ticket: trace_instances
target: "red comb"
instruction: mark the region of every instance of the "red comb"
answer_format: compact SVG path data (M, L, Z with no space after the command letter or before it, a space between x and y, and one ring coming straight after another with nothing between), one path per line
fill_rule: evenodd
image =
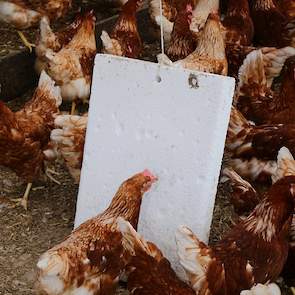
M152 181L156 181L158 178L151 173L148 169L145 169L142 173L145 177L149 177Z

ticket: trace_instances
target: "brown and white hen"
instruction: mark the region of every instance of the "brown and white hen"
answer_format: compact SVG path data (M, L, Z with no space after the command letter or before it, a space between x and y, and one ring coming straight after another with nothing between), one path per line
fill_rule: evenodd
M258 204L250 215L232 228L221 240L211 247L207 246L202 242L186 227L181 227L177 233L176 238L180 261L186 272L192 287L199 294L205 294L220 295L224 294L239 295L241 291L251 289L254 285L259 283L263 284L275 281L280 274L287 259L289 247L289 237L294 209L295 197L295 176L287 176L275 183L264 195L264 199Z
M110 36L106 31L102 31L101 38L103 45L103 52L109 54L128 57L131 58L137 58L140 56L142 49L142 42L138 30L136 16L136 12L140 5L142 0L128 0L128 2L123 6L122 11L117 22L114 27Z
M66 45L56 52L51 48L47 48L45 56L47 64L48 73L56 82L61 88L61 93L64 101L72 101L72 115L75 110L75 102L80 101L87 103L89 98L94 59L96 52L95 29L95 17L92 11L82 16L82 21L78 29L71 40Z
M63 242L49 250L40 257L37 265L38 269L38 286L39 290L44 292L48 295L77 294L100 295L109 295L114 294L119 278L124 272L129 255L122 246L122 235L118 229L116 222L117 217L121 217L131 223L134 228L137 228L140 208L143 195L151 186L156 179L148 170L144 171L123 182L109 206L104 212L85 222L72 232Z

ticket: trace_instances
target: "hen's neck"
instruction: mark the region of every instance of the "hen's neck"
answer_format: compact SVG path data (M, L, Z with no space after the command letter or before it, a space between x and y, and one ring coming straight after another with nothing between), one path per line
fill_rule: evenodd
M142 199L141 196L132 199L126 198L127 197L123 194L117 194L113 200L110 205L106 210L103 215L108 218L112 218L121 217L127 221L131 223L132 226L136 229L137 229L138 220L139 218L140 208Z
M119 33L120 32L125 32L138 34L137 25L135 14L126 14L122 16L118 21L113 32L113 35L115 35Z
M200 38L199 43L195 51L195 53L201 56L205 56L209 57L213 59L224 59L226 58L225 51L225 45L223 37L221 31L216 23L214 24L210 24L207 28L207 24L206 26L201 37Z
M274 201L272 198L267 198L262 201L242 224L247 232L251 232L259 236L266 242L270 242L281 234L284 229L289 217L290 217L293 210L292 205L290 205L292 201L283 196L274 196L279 199Z

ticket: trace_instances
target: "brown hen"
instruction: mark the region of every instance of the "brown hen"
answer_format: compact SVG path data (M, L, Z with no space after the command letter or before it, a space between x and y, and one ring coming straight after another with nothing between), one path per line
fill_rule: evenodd
M110 295L114 294L119 278L123 274L128 258L128 254L124 249L122 245L122 236L119 230L117 229L116 218L121 217L130 222L135 229L137 226L141 202L144 192L148 190L152 184L156 179L149 171L145 170L144 172L137 174L123 183L117 192L108 208L102 213L80 225L65 241L54 247L41 256L38 263L38 288L49 295L76 294Z
M191 22L192 14L192 8L191 4L187 4L185 8L177 14L174 24L172 33L171 34L171 39L167 50L167 54L172 61L176 61L180 59L183 59L193 52L195 50L197 43L192 33L189 28Z
M173 63L167 56L162 54L158 55L158 62L165 64L180 67L187 69L206 72L224 75L227 75L228 67L225 51L225 45L222 34L220 20L218 14L213 14L211 13L207 21L204 29L201 34L197 47L192 53L185 58L181 60L177 61Z
M28 197L30 189L34 180L38 179L44 173L44 162L46 159L44 152L47 148L50 140L50 133L54 126L54 120L59 111L59 107L61 103L60 89L54 85L54 83L46 73L42 72L40 78L38 87L35 92L32 99L19 111L14 113L0 101L0 164L9 168L14 171L17 175L28 183L27 188L21 203L27 210Z
M227 150L231 152L232 157L241 157L248 158L255 157L264 160L273 160L275 159L280 148L284 146L288 148L292 154L295 154L295 124L282 124L264 125L256 126L245 119L243 115L236 109L232 107L231 115L226 144Z
M194 295L195 293L188 285L179 279L168 261L163 255L161 251L152 243L147 241L137 233L130 223L118 217L118 226L122 235L122 243L125 250L131 257L128 262L127 267L129 271L128 280L128 289L131 294L138 295Z
M295 115L294 111L295 107L295 79L294 75L295 63L295 58L290 58L286 60L281 76L282 84L274 90L271 89L270 84L267 78L262 50L255 50L248 55L243 64L240 70L238 88L236 98L236 103L240 111L244 114L246 118L253 121L258 124L273 124L278 123L291 124L295 123ZM295 54L295 48L288 47L279 51L285 50L288 58L288 53ZM284 59L280 59L278 63L284 62Z
M225 168L222 172L221 182L225 182L229 183L232 189L230 196L230 201L233 206L236 213L240 215L245 214L253 210L253 208L260 202L260 198L256 191L250 183L245 180L239 175L231 168Z
M63 47L69 43L80 27L82 23L83 19L79 14L74 21L74 22L67 26L63 29L57 32L53 32L51 28L49 19L45 16L41 18L40 25L40 32L37 38L35 51L36 55L35 70L36 68L37 73L41 73L42 69L46 69L47 62L46 55L47 50L51 49L54 52L58 52Z
M122 11L116 24L110 36L106 31L102 31L101 38L103 45L103 52L109 54L128 57L131 58L138 58L142 51L142 42L138 30L136 16L136 12L140 5L142 0L128 0L128 2L123 6Z
M89 97L94 59L96 52L95 29L95 17L93 11L89 11L82 16L81 24L71 40L56 53L52 48L47 48L45 55L47 65L46 66L49 74L61 88L61 92L63 100L72 102L72 109L71 114L73 114L75 110L75 105L77 101L81 101L87 104Z
M56 145L57 151L61 156L64 160L67 167L71 175L77 184L78 182L79 184L82 165L84 148L86 131L88 118L88 114L84 114L83 116L69 115L59 115L55 120L55 129L51 133L51 139L52 143Z
M257 205L252 213L245 219L233 227L225 236L222 240L210 248L202 242L186 227L181 227L177 233L176 237L180 262L186 271L192 287L199 294L222 294L239 295L241 291L250 289L254 284L271 282L277 279L282 270L287 258L289 246L289 237L294 209L295 185L295 176L287 176L275 183L264 195L264 199Z
M16 28L20 30L30 28L38 23L42 16L46 16L50 18L48 19L54 20L64 16L71 7L72 4L72 0L12 0L8 1L0 1L0 21L3 21L12 25ZM32 51L32 49L35 45L27 41L27 40L21 32L18 32L22 40L27 47Z
M229 75L237 78L238 71L244 60L247 54L256 48L250 47L251 46L254 33L254 26L250 15L250 11L249 7L248 0L234 1L236 0L229 0L225 17L222 22L223 28L223 32L226 44L226 51L227 59L229 63Z
M277 48L290 45L285 43L283 36L284 29L287 23L287 19L281 10L276 0L250 0L251 11L251 15L254 23L255 30L254 43L262 46L279 47Z

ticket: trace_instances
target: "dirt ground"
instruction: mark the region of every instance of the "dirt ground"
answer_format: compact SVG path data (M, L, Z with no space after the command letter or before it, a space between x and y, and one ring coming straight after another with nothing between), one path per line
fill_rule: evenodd
M14 204L13 199L21 197L25 189L26 185L11 172L7 169L0 167L0 295L29 295L34 294L34 286L36 275L36 262L42 253L63 240L71 231L73 226L78 188L62 164L56 164L53 169L60 174L54 177L61 182L60 186L51 181L35 182L30 196L28 212ZM224 232L229 229L236 217L229 202L230 189L225 185L219 185L214 212L214 217L210 239L211 243L219 240ZM15 30L6 25L0 24L0 55L5 55L9 50L22 48L23 46ZM14 111L19 109L32 95L33 90L21 97L7 103ZM63 23L69 22L80 5L88 8L97 6L97 1L76 1L73 11ZM160 44L145 45L144 59L154 60ZM96 9L98 20L114 14L114 9ZM35 37L35 30L29 30L24 33L32 42ZM292 294L286 289L283 294ZM68 105L63 108L68 111ZM60 22L57 26L63 25Z

